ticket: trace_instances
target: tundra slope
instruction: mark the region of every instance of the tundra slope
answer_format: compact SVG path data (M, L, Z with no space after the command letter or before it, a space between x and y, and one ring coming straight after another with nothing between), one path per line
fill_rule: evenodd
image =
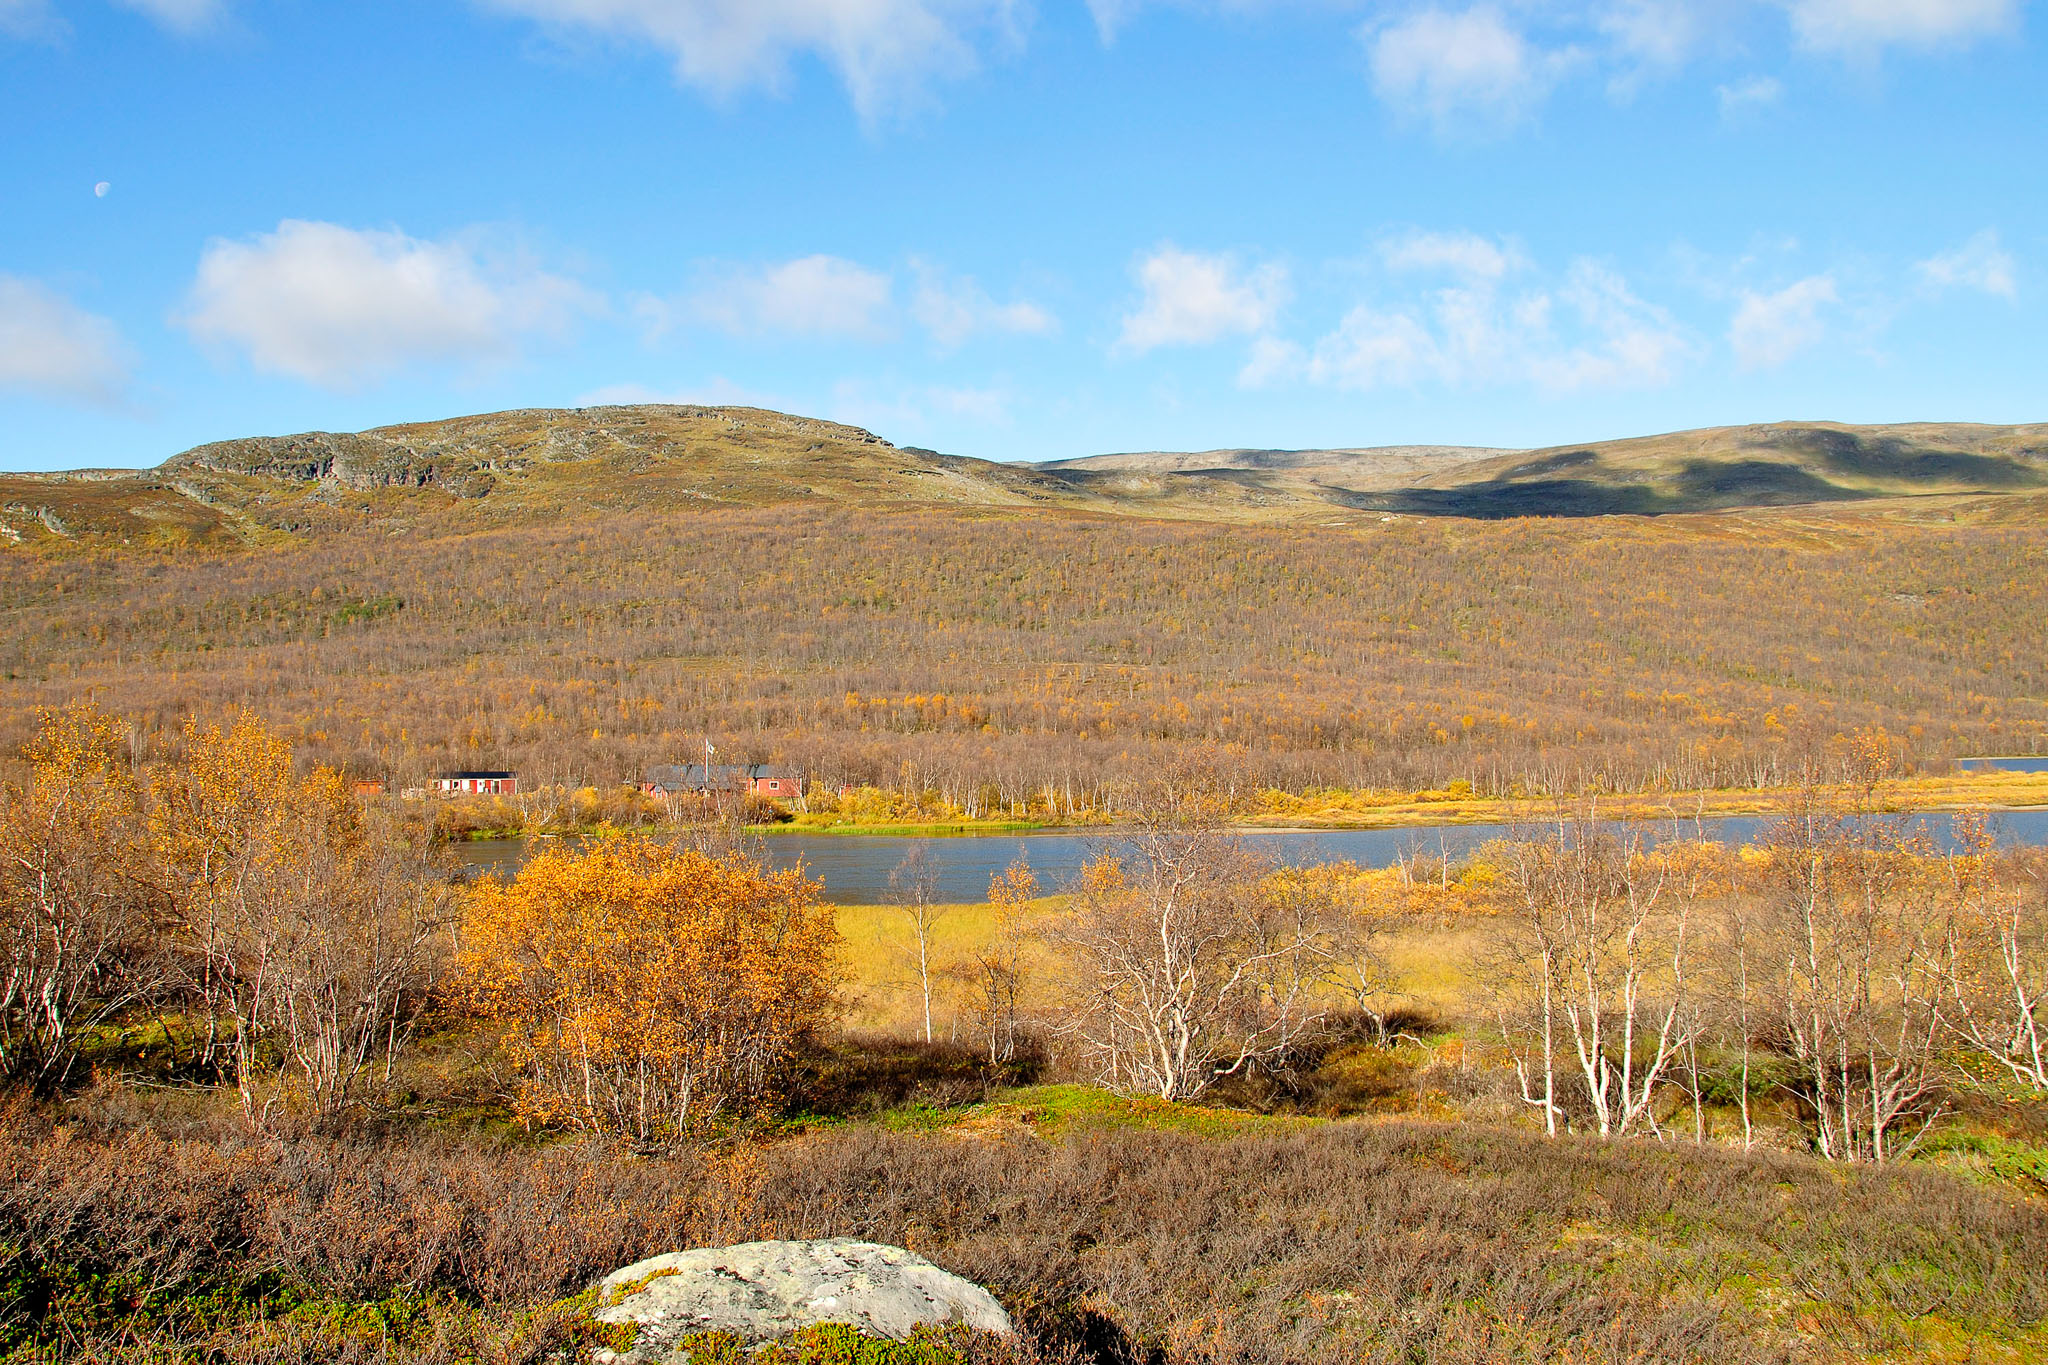
M1948 495L2024 493L2048 488L2048 425L2000 427L1956 423L1861 427L1830 423L1781 423L1705 429L1664 435L1522 451L1432 446L1334 450L1223 450L1194 454L1155 452L1097 456L1042 467L1101 479L1174 478L1253 480L1266 488L1362 510L1493 519L1514 516L1652 515Z
M1032 465L1008 464L896 446L861 428L753 409L648 405L497 413L361 431L225 440L187 451L150 470L0 476L0 544L228 545L354 527L463 531L606 512L816 503L863 507L936 507L1235 523L1350 525L1398 514L1483 518L1691 513L1789 506L1970 499L1973 515L2026 515L2048 496L2048 426L1778 424L1714 429L1530 451L1418 446L1311 451L1242 450L1110 455Z

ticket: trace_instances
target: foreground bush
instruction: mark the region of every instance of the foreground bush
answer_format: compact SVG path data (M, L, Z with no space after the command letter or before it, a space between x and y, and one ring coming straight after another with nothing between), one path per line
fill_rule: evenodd
M830 910L817 902L818 886L792 871L772 875L740 853L718 858L643 838L613 838L580 852L556 848L531 861L511 883L485 882L472 895L463 921L459 962L462 990L480 1014L505 1028L505 1048L522 1073L516 1103L523 1116L649 1141L691 1132L725 1112L752 1109L766 1099L799 1040L822 1023L833 998L835 930Z
M1123 1362L1624 1362L1641 1365L1904 1357L2040 1358L2048 1309L2048 1210L2005 1201L1940 1173L1909 1168L1830 1170L1809 1161L1534 1137L1406 1122L1227 1140L1128 1131L1060 1142L847 1130L772 1147L635 1159L584 1143L533 1150L448 1141L172 1140L146 1133L67 1137L22 1129L0 1137L0 1288L7 1346L55 1360L463 1360L530 1360L575 1343L572 1296L602 1274L658 1250L769 1237L855 1236L907 1246L993 1289L1029 1330L1032 1350Z

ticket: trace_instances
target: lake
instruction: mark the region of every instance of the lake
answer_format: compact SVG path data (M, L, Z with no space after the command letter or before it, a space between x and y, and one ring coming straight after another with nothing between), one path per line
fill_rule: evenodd
M777 869L798 866L823 883L827 900L842 904L875 904L887 900L889 874L914 845L925 842L939 871L939 899L953 903L985 900L989 882L1022 852L1042 885L1050 890L1069 880L1096 853L1117 841L1115 831L1080 832L1067 830L1025 834L975 835L921 840L897 837L780 833L763 838L770 865ZM1459 825L1392 830L1246 833L1246 840L1293 867L1337 860L1381 868L1418 854L1456 857L1511 831L1507 825ZM472 842L456 846L459 858L477 872L514 873L528 855L525 840ZM1997 817L1998 836L2007 844L2048 845L2048 809L2005 813ZM1733 816L1699 821L1698 836L1727 845L1754 842L1770 820L1766 816ZM1951 818L1941 813L1913 817L1937 843L1948 843ZM1670 824L1641 826L1650 841L1670 836ZM1683 823L1683 837L1695 837L1693 823Z
M2048 774L2048 756L2011 756L2007 757L1989 757L1960 760L1959 766L1966 771L1976 772L1999 771L2024 774Z

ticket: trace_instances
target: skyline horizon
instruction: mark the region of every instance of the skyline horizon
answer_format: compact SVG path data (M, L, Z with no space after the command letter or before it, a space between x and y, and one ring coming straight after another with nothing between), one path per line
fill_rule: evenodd
M1703 432L1775 427L1831 427L1864 430L1921 427L1969 427L2004 430L2048 426L2048 417L2040 421L1990 422L1967 419L1909 419L1893 422L1846 422L1831 418L1788 417L1588 436L1540 445L1487 445L1449 441L1416 441L1374 444L1282 446L1244 444L1184 448L1134 447L1036 459L989 457L965 450L943 450L892 439L887 432L813 414L740 403L701 403L650 401L638 403L601 403L562 407L525 406L389 422L351 429L308 428L217 437L170 452L153 463L85 465L42 469L0 469L0 473L26 476L105 473L149 473L194 450L244 440L274 440L313 435L354 435L405 427L464 421L517 412L582 412L643 407L754 410L802 420L827 422L862 430L899 449L921 450L944 456L978 459L1001 465L1047 466L1132 456L1188 456L1212 454L1371 454L1400 451L1485 451L1498 455L1537 453L1574 446L1657 439Z
M258 6L246 0L0 0L0 125L25 131L0 146L0 470L125 466L245 432L350 431L469 412L655 399L762 406L862 425L903 444L1034 463L1116 451L1432 444L1539 449L1605 432L1673 431L1774 420L2026 422L2046 409L2048 228L2048 100L2034 0L794 0L771 8L718 0L372 0L346 7Z

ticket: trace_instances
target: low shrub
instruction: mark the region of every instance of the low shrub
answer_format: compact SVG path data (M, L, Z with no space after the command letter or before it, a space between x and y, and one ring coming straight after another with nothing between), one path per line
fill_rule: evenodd
M783 1143L634 1156L591 1140L529 1149L473 1140L169 1139L144 1132L87 1134L20 1120L0 1137L0 1340L22 1360L531 1361L562 1348L573 1325L556 1306L614 1268L667 1249L776 1237L855 1236L908 1247L994 1290L1028 1330L1024 1351L1169 1365L1569 1360L1637 1365L1721 1365L1911 1353L1928 1339L2003 1344L2019 1357L2046 1349L2048 1211L1924 1167L1831 1169L1801 1158L1533 1136L1409 1120L1317 1126L1223 1138L1145 1131L1079 1132L1061 1141L846 1127ZM322 1341L383 1339L324 1353Z

